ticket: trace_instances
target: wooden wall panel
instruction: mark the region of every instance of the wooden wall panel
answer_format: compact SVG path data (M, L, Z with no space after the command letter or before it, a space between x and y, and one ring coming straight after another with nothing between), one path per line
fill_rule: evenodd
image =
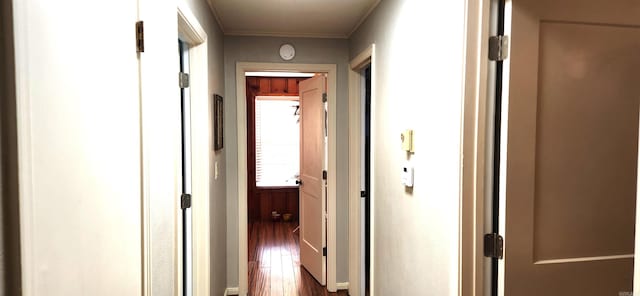
M260 215L253 220L269 221L271 214L271 212L274 210L271 196L271 192L267 191L259 191L261 192L256 192L256 196L257 196L259 202L258 203L260 211Z
M255 77L247 77L247 87L246 96L247 100L246 104L247 108L247 128L248 126L247 135L247 169L248 177L247 181L249 185L247 198L248 214L249 220L259 219L260 215L260 206L258 197L256 193L256 189L255 152L256 154L255 145L255 97L258 92L259 94L260 86L260 81Z
M247 88L253 90L255 95L274 96L298 96L298 86L299 82L309 78L289 78L267 77L247 77Z
M286 196L286 209L296 210L293 212L293 219L297 220L299 213L299 192L300 191L296 190L294 191L288 192Z
M287 89L287 80L284 78L273 78L271 81L271 86L270 93L289 93Z
M298 94L298 85L301 80L297 78L291 78L287 79L287 93L294 94Z
M293 214L292 220L297 220L299 213L299 202L298 200L299 192L297 187L276 187L274 188L257 188L255 194L257 198L259 217L251 220L252 221L271 221L272 217L272 211L276 211L281 214L288 213Z
M272 195L272 207L277 211L280 213L285 213L283 212L287 211L286 207L286 199L285 201L286 196L286 192L278 191L274 191Z
M271 85L271 79L269 78L259 78L259 85L260 93L270 93Z

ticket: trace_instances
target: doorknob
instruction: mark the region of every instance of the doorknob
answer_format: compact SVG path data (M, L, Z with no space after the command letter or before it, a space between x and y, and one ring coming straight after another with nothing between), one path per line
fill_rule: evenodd
M302 183L302 180L297 180L294 182L298 185L302 185L303 181Z

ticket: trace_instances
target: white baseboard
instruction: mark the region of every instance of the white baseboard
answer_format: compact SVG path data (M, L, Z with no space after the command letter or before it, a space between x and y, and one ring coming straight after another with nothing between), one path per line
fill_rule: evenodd
M349 288L349 282L344 282L342 283L336 283L336 286L337 290L348 290Z
M233 295L239 295L239 289L238 287L235 287L231 288L226 288L224 295L224 296Z

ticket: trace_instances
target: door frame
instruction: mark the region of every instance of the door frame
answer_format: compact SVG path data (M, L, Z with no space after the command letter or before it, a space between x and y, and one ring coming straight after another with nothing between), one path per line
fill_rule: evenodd
M459 236L460 242L459 246L458 295L465 296L484 296L490 275L485 270L489 265L483 254L484 234L488 232L486 221L491 218L486 211L487 207L491 207L491 195L487 193L487 179L491 173L491 164L489 156L492 137L489 133L492 119L488 116L489 78L488 42L490 32L491 2L496 0L468 0L466 4L465 47L464 65L463 106L462 144L460 154L462 167L460 187L461 191L461 199L459 212L460 222Z
M177 8L178 24L178 35L188 46L190 75L191 117L192 196L192 276L193 296L210 295L210 199L211 195L210 172L211 157L209 152L211 148L211 116L211 99L208 94L208 38L205 30L185 2L181 1ZM179 205L180 194L177 194L176 205L177 211L176 220L177 232L175 245L177 262L176 285L177 291L182 291L182 230L181 211ZM181 172L178 176L177 184L181 184Z
M337 68L336 64L307 64L236 62L236 71L237 134L238 160L238 184L238 241L239 245L238 266L239 295L246 295L248 288L248 241L247 174L247 125L246 102L246 85L245 72L278 71L327 73L328 133L328 155L327 202L327 255L327 290L334 293L337 289L336 284L336 216L336 202L337 190L336 185L337 149L336 132L337 128L336 115L336 106Z
M362 220L360 191L363 172L361 171L362 117L363 110L361 105L362 101L362 71L366 66L371 65L371 130L375 130L375 101L376 87L375 44L372 44L350 61L349 68L349 168L349 194L349 295L360 296L361 281L363 270L361 270L361 247L364 242L361 238ZM374 197L374 179L372 178L368 197L370 201L370 254L373 254L374 246ZM373 285L374 281L374 266L375 256L370 256L370 296L374 295ZM374 164L371 160L370 172L374 172ZM374 154L375 147L371 145L371 155ZM373 141L374 133L370 133Z

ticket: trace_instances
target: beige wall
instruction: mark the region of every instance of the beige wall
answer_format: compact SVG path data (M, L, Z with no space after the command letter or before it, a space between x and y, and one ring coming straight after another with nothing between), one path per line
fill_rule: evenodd
M211 158L210 171L210 186L211 190L210 205L210 215L211 278L210 287L212 295L222 295L227 286L226 274L227 266L227 246L226 241L227 221L226 204L227 200L226 193L226 153L229 149L228 141L225 137L225 146L223 150L216 152L210 149ZM206 0L187 0L189 7L207 33L208 42L209 95L218 94L224 96L224 77L223 34L211 12ZM215 162L218 162L219 177L214 179L214 170Z
M20 295L20 263L18 201L17 186L17 152L16 141L14 69L12 10L11 1L3 1L0 5L0 31L1 37L0 44L0 64L5 65L0 71L0 161L1 165L0 176L0 295Z
M225 36L225 43L225 145L227 152L227 211L228 215L227 224L227 284L231 287L238 287L238 222L237 175L238 171L237 162L238 156L236 150L237 137L236 114L236 62L269 62L280 63L284 62L279 56L279 46L287 42L293 44L296 50L296 57L290 63L337 64L337 196L337 282L348 282L348 197L348 87L347 80L348 48L347 40L341 39L284 38L274 37L251 37Z
M376 92L373 115L373 166L374 221L375 295L457 295L458 271L461 130L465 8L465 1L384 0L349 39L350 57L354 57L372 43L376 44L376 76L374 81ZM400 182L400 169L407 156L400 148L400 133L405 127L415 130L415 154L410 157L415 169L414 190L406 190Z

